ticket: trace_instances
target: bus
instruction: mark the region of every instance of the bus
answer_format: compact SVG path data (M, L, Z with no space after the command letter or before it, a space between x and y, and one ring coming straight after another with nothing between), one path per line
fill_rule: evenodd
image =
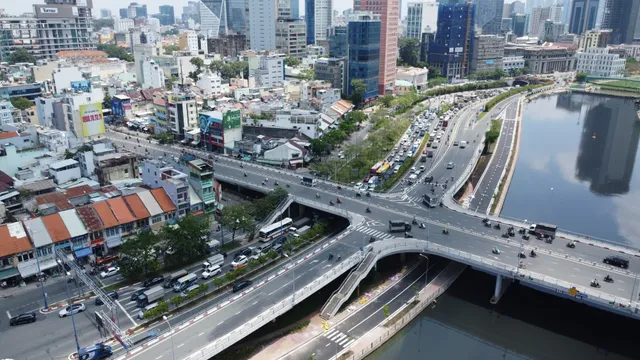
M383 176L389 171L391 164L389 163L385 163L377 170L376 174L378 177L382 177Z
M287 232L289 228L293 223L292 219L287 217L282 219L281 221L277 221L270 225L266 226L259 231L259 236L260 242L267 242Z
M370 170L370 174L372 175L376 175L378 170L382 165L383 167L384 161L380 161L374 165Z

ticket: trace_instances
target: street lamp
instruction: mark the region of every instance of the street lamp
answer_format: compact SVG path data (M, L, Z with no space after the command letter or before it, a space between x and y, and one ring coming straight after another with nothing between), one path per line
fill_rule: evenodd
M425 288L428 284L428 272L430 259L425 255L423 254L419 254L419 255L427 260L427 265L425 275Z
M173 330L171 325L166 315L163 315L163 318L170 328L171 334L170 339L171 337L172 350L172 354L173 360L175 360L175 351L173 337Z
M284 253L284 256L290 260L291 262L291 266L293 278L292 283L293 290L292 301L292 306L296 305L295 304L295 273L294 264L293 260L288 254Z
M46 290L44 284L42 280L42 275L40 266L38 252L39 254L39 249L37 248L35 249L36 263L37 268L39 283L40 281L40 286L42 290L44 301L44 309L48 309L48 302Z

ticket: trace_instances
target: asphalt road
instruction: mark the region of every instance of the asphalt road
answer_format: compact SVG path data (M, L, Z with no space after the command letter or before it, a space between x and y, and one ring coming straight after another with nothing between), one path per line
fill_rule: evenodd
M392 314L401 307L415 295L414 284L421 290L425 282L425 262L409 271L394 285L386 289L374 299L352 314L323 333L282 358L286 360L306 360L310 354L314 354L314 359L327 360L331 358L383 321L386 317L383 310L384 305L387 304L389 313ZM428 283L441 273L450 261L434 260L429 264Z
M500 181L502 174L506 167L515 134L515 129L517 128L516 117L518 102L513 100L506 109L499 138L490 161L476 188L474 189L468 209L484 214L489 213L491 201Z

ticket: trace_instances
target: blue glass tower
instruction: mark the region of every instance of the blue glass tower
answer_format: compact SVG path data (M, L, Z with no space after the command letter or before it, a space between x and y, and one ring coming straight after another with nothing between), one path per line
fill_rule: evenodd
M352 93L353 89L351 85L352 80L358 79L364 82L366 89L363 98L365 102L370 101L378 95L379 70L380 58L380 42L381 24L379 16L367 13L368 14L356 14L349 22L347 26L347 42L348 78L347 82L348 94Z
M315 0L305 0L305 21L307 26L306 30L307 36L307 45L315 44Z
M429 63L441 71L443 77L450 79L459 78L464 78L468 74L472 53L474 37L475 15L475 4L467 3L463 4L447 5L440 4L438 11L438 22L436 35L433 43L429 45L428 55Z

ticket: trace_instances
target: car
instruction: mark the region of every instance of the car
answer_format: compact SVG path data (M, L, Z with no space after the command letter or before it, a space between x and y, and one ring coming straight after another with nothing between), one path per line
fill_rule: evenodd
M453 146L458 146L459 144L459 142L458 141L454 141Z
M135 301L138 297L140 295L146 291L150 289L146 288L140 288L135 290L134 290L130 297L131 302L132 301Z
M104 279L115 275L119 273L120 268L118 267L109 267L111 268L107 268L105 271L101 272L100 277Z
M435 178L431 175L430 175L426 177L425 180L426 183L431 183L434 179Z
M160 284L164 282L164 276L160 275L152 278L150 278L148 279L143 282L143 286L146 288L149 288L157 284Z
M233 260L232 264L231 262L231 267L234 268L238 267L240 265L246 265L248 262L248 257L244 255L242 255Z
M202 273L202 277L203 279L207 279L211 277L215 276L221 273L221 268L219 265L215 265L215 266L208 268Z
M82 312L86 310L86 306L82 303L77 303L69 306L59 312L59 317L61 318L65 317Z
M249 256L253 253L252 249L248 248L247 248L240 250L236 253L234 257L234 261L238 259L239 257L244 256Z
M605 258L604 258L603 262L607 264L619 267L625 269L629 267L629 260L621 257L619 256L609 256Z
M422 171L426 170L425 169L425 167L423 164L422 167L421 165L419 169Z
M119 295L117 291L114 290L114 291L107 293L107 297L108 296L112 299L116 300L119 299ZM103 302L101 298L100 297L96 297L95 300L95 305L98 306L103 305Z
M240 281L234 284L232 292L235 293L253 284L251 280L243 280L245 281Z
M11 318L10 321L10 326L12 326L30 323L36 322L37 316L35 312L31 312L27 313L24 313Z
M449 162L446 167L448 169L452 169L454 168L454 164L451 162Z
M362 182L358 182L354 187L355 190L359 190L363 183Z

